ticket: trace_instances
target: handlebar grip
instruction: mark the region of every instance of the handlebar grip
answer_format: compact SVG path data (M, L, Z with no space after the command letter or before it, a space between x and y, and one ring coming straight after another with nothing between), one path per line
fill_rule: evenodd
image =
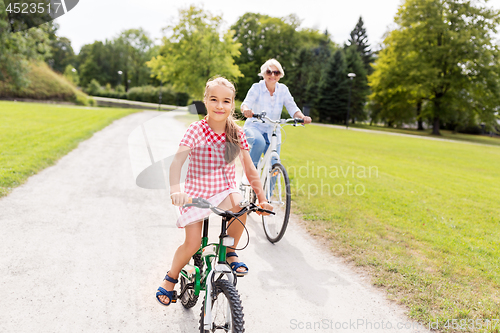
M298 118L294 118L294 120L298 123L304 123L304 119Z
M271 215L275 215L277 214L273 211L268 210L260 208L258 211L267 213Z

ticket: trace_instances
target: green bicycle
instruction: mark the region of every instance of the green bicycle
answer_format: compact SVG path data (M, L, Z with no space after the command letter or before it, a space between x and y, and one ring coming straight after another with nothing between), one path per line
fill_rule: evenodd
M226 262L226 248L234 246L234 239L227 234L228 224L232 218L234 223L241 216L249 212L263 212L273 214L273 212L261 208L253 203L246 202L240 203L241 210L236 213L215 207L203 198L194 198L185 207L192 206L208 209L222 217L221 231L218 243L208 243L208 233L209 221L207 217L203 222L202 241L201 247L186 266L181 271L180 278L180 293L178 297L185 308L191 308L196 305L201 291L205 290L205 296L201 312L200 333L217 332L226 332L239 333L244 332L244 318L240 297L236 289L237 278L235 273Z

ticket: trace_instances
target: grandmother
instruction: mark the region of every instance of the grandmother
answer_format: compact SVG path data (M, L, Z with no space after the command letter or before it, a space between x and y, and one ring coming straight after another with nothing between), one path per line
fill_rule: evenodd
M253 162L256 167L262 154L265 154L269 146L273 127L272 124L263 123L252 118L254 112L258 114L265 111L267 116L273 120L277 120L281 118L282 110L284 106L291 117L303 119L305 124L311 123L311 118L303 114L296 104L287 86L278 82L285 74L281 64L275 59L268 59L261 67L259 75L264 78L260 82L254 83L248 92L246 97L242 103L241 108L242 113L247 119L243 127L249 144L251 146L250 155ZM281 143L280 134L278 134L278 153L279 155ZM246 177L243 177L242 182L248 184Z

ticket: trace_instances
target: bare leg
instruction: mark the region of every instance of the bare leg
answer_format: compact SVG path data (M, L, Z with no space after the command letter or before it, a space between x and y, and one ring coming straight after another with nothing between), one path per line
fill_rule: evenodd
M185 227L185 242L180 246L178 248L175 253L171 268L168 273L168 276L174 279L178 279L180 272L184 266L188 263L190 259L196 252L199 248L201 244L201 240L202 222L195 222L197 223L190 224ZM170 291L174 289L174 283L164 280L163 279L161 285L165 290ZM165 303L168 303L168 296L159 296L160 300Z
M233 219L228 225L227 231L228 235L234 238L234 247L238 247L237 246L244 230L244 224L246 224L247 214L245 214L239 218L242 223L237 220ZM220 208L237 212L241 209L238 204L243 199L239 193L231 193L219 206ZM230 263L238 261L238 257L230 257L226 259ZM236 271L241 272L246 272L246 267L239 267ZM233 252L234 250L227 248L227 252Z

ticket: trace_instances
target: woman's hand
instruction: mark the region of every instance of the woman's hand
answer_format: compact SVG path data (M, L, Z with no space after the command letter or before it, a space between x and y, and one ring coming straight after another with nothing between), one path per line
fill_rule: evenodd
M172 199L172 204L176 206L182 206L188 203L189 203L189 197L186 193L180 192L175 192L170 195L171 201Z
M268 210L273 211L273 206L267 202L262 202L261 204L260 202L258 206L264 209ZM269 213L261 212L257 212L259 211L255 212L259 215L263 215L265 216L270 215Z
M311 117L305 116L303 117L304 123L305 124L310 124L312 120Z
M252 110L250 109L244 109L243 111L243 115L247 118L251 118L253 115L254 114Z

